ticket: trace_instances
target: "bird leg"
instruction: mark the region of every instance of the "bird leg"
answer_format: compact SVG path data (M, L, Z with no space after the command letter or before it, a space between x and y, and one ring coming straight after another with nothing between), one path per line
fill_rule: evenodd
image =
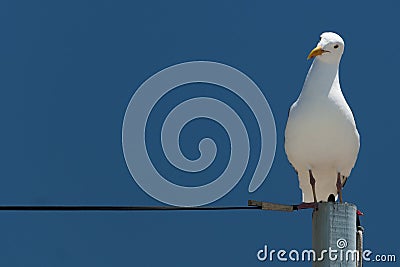
M315 205L317 205L317 200L315 186L316 181L315 178L314 178L311 170L309 170L310 183L312 188L313 196Z
M343 203L342 192L342 185L340 172L338 172L337 177L337 182L336 184L337 188L337 192L339 196L340 203Z

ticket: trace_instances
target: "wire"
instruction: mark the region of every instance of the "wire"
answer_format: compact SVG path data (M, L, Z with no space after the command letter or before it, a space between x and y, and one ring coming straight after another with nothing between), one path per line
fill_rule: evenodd
M26 206L22 205L9 205L5 206L0 206L0 211L181 211L199 211L222 210L238 210L261 209L261 207L253 206L236 206L214 207L185 207L163 206L78 206L80 205L74 206L70 205L66 206L60 205L39 206L27 205Z

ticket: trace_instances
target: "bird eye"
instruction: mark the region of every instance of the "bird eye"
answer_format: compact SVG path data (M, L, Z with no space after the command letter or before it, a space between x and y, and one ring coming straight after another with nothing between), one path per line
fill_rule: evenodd
M336 50L339 46L340 45L335 45L334 47Z

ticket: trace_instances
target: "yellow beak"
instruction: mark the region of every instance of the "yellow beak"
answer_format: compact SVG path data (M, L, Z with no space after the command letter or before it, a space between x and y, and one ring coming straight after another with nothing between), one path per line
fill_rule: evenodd
M323 50L321 46L318 46L314 48L309 54L307 58L308 59L310 59L323 54L324 52L328 52L330 51Z

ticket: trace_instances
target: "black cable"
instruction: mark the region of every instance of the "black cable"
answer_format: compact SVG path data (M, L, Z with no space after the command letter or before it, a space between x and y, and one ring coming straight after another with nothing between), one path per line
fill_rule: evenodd
M203 211L208 210L242 210L257 209L261 209L261 207L253 206L236 206L214 207L185 207L163 206L92 206L66 205L68 206L60 205L39 206L27 205L13 205L1 206L0 204L0 211L170 211L183 210L190 211L199 210Z

